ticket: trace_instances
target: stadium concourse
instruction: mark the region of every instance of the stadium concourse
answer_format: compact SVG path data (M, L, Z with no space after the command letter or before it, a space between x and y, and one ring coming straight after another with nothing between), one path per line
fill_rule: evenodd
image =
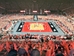
M73 24L73 19L66 16L63 16L63 15L55 15L55 14L50 14L50 15L38 15L38 20L37 21L34 21L34 15L22 15L22 14L6 14L6 15L0 15L0 33L1 35L0 35L0 56L36 56L37 55L37 56L59 56L60 54L61 56L73 56L74 55L74 45L73 44L74 44L74 24ZM47 28L46 27L44 28L44 26L46 26L48 23L47 23L48 21L51 21L53 25L53 20L56 23L56 25L58 25L58 28L60 28L64 32L64 35L59 35L60 32L58 31L58 29L57 30L59 33L58 33L58 35L50 34L49 33L47 35L46 32L50 30L50 33L53 31L53 33L56 33L56 31L54 31L51 29L51 27L49 27L50 29L48 30L48 25ZM18 23L20 23L21 20L22 22L26 22L24 23L24 26L20 26L23 27L22 29L22 31L18 31L18 32L16 32L17 34L12 34L13 33L13 31L15 31L15 30L13 30L15 28L15 29L18 29L19 24ZM32 31L35 31L35 32L37 31L38 32L42 33L42 34L37 34L32 32ZM25 28L24 27L25 26L25 23L26 23L26 29L29 27L31 27L29 28L30 30L24 30ZM25 32L26 31L26 34L18 34L19 32L22 33L22 31ZM45 31L45 28L46 28L47 31ZM31 31L28 33L28 31ZM34 27L36 27L35 29ZM42 31L43 29L44 31ZM57 28L57 27L54 27ZM44 23L44 22L46 22ZM44 25L44 24L46 24ZM31 25L29 26L29 25ZM42 22L43 22L43 23ZM22 24L23 24L23 23ZM54 24L55 25L55 24ZM18 25L18 26L17 26ZM27 25L28 25L28 26ZM50 25L51 26L51 25ZM41 32L42 31L42 32Z

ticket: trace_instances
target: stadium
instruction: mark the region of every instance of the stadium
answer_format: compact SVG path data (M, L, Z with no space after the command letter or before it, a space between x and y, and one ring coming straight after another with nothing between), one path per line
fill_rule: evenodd
M73 46L74 42L74 1L72 0L55 0L57 1L51 0L0 0L0 56L74 56L74 44Z

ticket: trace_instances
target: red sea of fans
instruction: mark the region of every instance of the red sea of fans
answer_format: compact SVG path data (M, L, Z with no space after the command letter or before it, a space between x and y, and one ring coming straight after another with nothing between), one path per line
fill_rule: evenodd
M3 53L4 52L3 56L4 55L5 56L6 55L10 56L8 55L13 55L14 54L13 51L17 51L16 52L15 56L27 56L36 55L36 53L40 56L56 56L60 55L65 56L70 56L74 55L74 44L73 46L74 42L74 41L64 41L66 40L59 41L45 40L44 40L41 42L27 41L22 41L18 42L20 41L16 41L12 42L14 41L10 41L2 42L1 40L0 45L0 56L2 52ZM34 53L33 52L32 54L33 50L37 50L39 52ZM13 53L10 53L11 52ZM20 52L20 53L19 54L19 52ZM24 52L24 53L23 54L23 52Z

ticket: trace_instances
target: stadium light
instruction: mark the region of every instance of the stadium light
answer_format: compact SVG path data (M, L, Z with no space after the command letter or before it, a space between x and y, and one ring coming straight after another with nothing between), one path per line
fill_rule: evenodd
M37 11L32 11L35 13L37 13Z
M46 13L51 12L46 10L44 12Z
M25 12L25 10L20 10L21 13Z

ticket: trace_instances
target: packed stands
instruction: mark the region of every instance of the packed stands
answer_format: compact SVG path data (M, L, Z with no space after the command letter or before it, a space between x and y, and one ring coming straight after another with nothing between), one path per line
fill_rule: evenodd
M74 52L73 48L74 50L74 45L73 47L74 41L73 42L74 38L74 31L73 33L74 29L74 27L73 29L74 25L72 23L72 22L71 18L69 22L68 19L66 16L60 15L55 15L53 14L45 16L39 16L37 17L41 20L54 20L57 24L67 35L65 36L59 36L45 35L40 35L42 36L36 35L27 34L21 35L9 35L8 32L12 31L10 30L5 31L2 29L9 29L13 24L13 26L15 25L17 20L33 20L33 16L32 15L30 16L31 15L27 16L29 15L14 14L11 14L7 15L2 15L0 18L0 33L4 35L0 38L0 56L5 56L10 55L10 53L13 49L15 53L15 56L21 56L19 55L27 56L31 56L33 53L32 54L33 50L37 50L39 52L39 56L56 56L60 55L65 56L70 56L74 55L73 52ZM19 54L21 53L20 50L21 48L22 52L24 52L23 54ZM14 23L11 21L15 21Z
M70 56L70 55L74 55L73 51L74 52L73 49L74 49L73 43L74 44L74 41L65 41L65 40L62 40L62 41L52 41L52 40L45 40L43 39L43 41L40 42L38 41L38 42L34 42L34 41L21 41L19 42L19 41L14 41L14 42L13 41L6 41L5 42L4 41L3 42L2 41L0 42L0 55L3 53L4 56L9 55L9 53L11 50L16 50L16 55L26 55L26 56L31 56L32 50L37 49L39 52L41 56L45 55L44 56L48 56L49 55L49 56L56 56L62 54L63 56ZM18 53L21 52L19 49L21 49L22 50L22 53ZM23 50L27 53L23 53ZM24 49L22 50L22 49ZM34 55L35 55L35 54Z

